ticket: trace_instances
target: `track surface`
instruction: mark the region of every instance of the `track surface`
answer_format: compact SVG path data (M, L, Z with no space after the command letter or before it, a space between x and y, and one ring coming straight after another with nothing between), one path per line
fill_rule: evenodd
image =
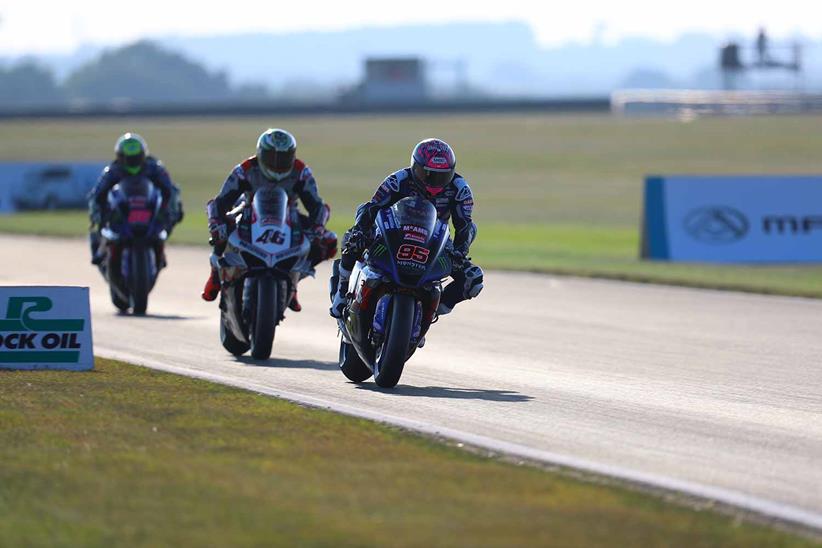
M144 319L116 315L103 280L88 263L88 249L83 241L0 236L1 255L15 262L0 271L0 285L87 285L91 287L95 347L99 354L228 383L444 435L528 457L581 467L710 497L822 529L822 301L512 273L490 272L482 298L465 304L433 326L426 346L411 359L396 391L380 391L370 382L360 386L348 383L336 369L338 342L335 323L327 315L327 267L301 285L302 314L289 313L277 331L273 359L262 364L228 355L219 344L217 305L198 299L207 271L208 249L177 247L169 249L170 268L162 273Z

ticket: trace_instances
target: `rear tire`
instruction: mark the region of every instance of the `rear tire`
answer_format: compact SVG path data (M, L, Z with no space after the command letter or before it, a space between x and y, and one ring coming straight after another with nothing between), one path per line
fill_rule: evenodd
M235 356L240 356L246 353L249 349L250 345L236 338L226 326L224 317L225 312L221 311L220 316L220 339L223 346L228 352Z
M129 273L129 286L131 306L134 315L145 316L148 300L148 296L151 286L150 260L147 254L151 252L148 248L142 247L131 248L129 255L130 256Z
M341 341L339 353L339 366L346 378L356 383L361 383L368 379L373 374L367 366L360 358L352 345Z
M415 299L409 295L399 294L393 294L392 299L391 321L388 327L388 332L382 347L378 350L375 362L374 378L377 385L384 388L390 388L395 387L401 376L408 353L413 326L415 306Z
M278 284L276 280L267 276L261 276L256 281L256 301L254 305L254 314L253 323L250 330L251 338L251 354L254 359L265 360L270 357L274 340L278 314Z
M129 301L125 300L120 297L110 281L109 286L110 292L110 296L112 303L116 308L122 312L128 311L129 305Z

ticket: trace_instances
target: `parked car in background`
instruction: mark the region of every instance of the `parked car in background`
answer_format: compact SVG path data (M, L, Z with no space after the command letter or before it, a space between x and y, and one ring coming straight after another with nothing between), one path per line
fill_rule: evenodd
M25 173L21 183L14 191L12 198L14 204L17 209L50 209L87 208L87 195L95 183L99 171L78 169L68 165L55 164L33 168Z

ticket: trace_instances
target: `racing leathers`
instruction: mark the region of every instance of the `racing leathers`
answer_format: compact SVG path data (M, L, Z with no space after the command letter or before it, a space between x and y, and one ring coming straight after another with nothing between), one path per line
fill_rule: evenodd
M371 200L358 206L355 225L345 234L339 267L340 279L338 289L330 312L333 317L340 317L345 300L351 270L365 249L372 243L375 236L373 226L378 211L391 206L401 199L410 196L419 196L429 200L435 206L440 220L447 223L450 219L454 226L454 236L447 248L454 260L451 275L452 280L443 291L437 312L441 315L449 313L457 303L477 296L483 287L483 273L480 267L471 263L467 253L477 234L477 226L472 220L474 202L472 191L463 177L457 173L441 192L433 196L414 180L411 168L404 168L388 176L377 189Z
M311 240L311 248L309 258L313 266L336 255L337 238L335 234L324 227L330 216L330 209L319 196L317 183L310 168L299 159L295 159L293 168L290 174L281 180L275 181L266 177L259 166L256 157L251 157L235 167L229 175L216 197L208 202L206 209L215 257L221 256L225 248L231 222L225 215L231 210L245 193L253 193L262 186L276 185L283 189L288 197L291 214L300 224ZM206 301L214 300L219 292L220 283L217 270L214 266L216 261L212 259L212 272L201 297ZM295 295L292 299L292 310L299 310L300 306ZM304 207L308 215L300 213L298 209L298 200Z
M173 183L168 172L160 161L152 156L147 156L138 173L131 174L116 160L104 168L96 184L88 196L90 222L92 227L89 234L92 259L92 263L99 264L103 259L102 251L99 247L101 238L100 233L101 228L107 221L109 213L108 208L108 194L110 190L124 179L131 177L144 177L150 180L159 190L162 196L162 208L160 212L161 219L165 226L166 230L170 233L174 226L182 220L183 214L179 188ZM165 256L162 242L159 242L156 250L158 263L161 267L165 265Z

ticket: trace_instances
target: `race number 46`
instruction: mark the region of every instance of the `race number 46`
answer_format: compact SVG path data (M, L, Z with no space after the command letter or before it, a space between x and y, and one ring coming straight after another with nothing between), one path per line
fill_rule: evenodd
M283 233L278 230L267 229L265 232L256 239L256 243L270 244L281 245L284 243L285 237Z

